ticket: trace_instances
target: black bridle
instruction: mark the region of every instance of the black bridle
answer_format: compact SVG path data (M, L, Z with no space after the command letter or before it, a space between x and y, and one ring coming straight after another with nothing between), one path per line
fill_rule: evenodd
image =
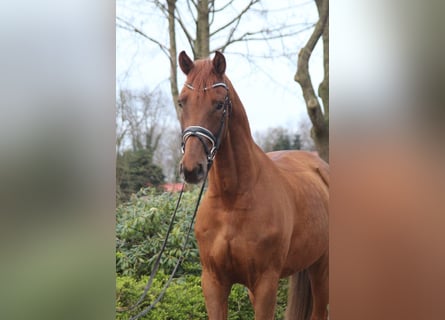
M192 136L197 137L201 142L203 146L207 156L208 164L208 169L210 168L216 155L221 143L221 139L222 133L224 129L226 117L228 114L230 117L231 107L232 105L228 94L229 89L227 85L223 82L219 82L214 84L210 87L203 88L203 92L217 87L224 87L227 91L223 104L223 111L220 122L220 126L215 136L210 130L201 126L190 126L185 129L182 133L182 138L181 151L184 155L186 141ZM185 84L186 87L192 90L196 90L193 86L189 84ZM205 140L206 138L211 144L211 148L209 148Z

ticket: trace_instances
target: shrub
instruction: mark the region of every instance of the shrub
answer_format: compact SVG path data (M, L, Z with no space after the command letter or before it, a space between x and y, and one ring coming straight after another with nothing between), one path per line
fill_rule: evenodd
M150 148L143 148L141 147L137 150L127 150L122 153L117 155L116 164L116 182L117 200L119 203L128 200L132 194L136 193L140 189L149 185L157 187L164 182L164 176L161 168L153 163L153 150Z
M201 285L200 277L195 275L188 275L174 280L166 291L162 300L146 315L139 319L162 320L182 320L186 319L201 320L207 320L207 315ZM133 305L140 297L148 280L148 276L145 276L138 280L132 277L124 276L118 276L116 283L116 304L117 308L127 307ZM236 284L232 288L229 298L229 320L245 320L254 318L254 312L249 299L247 290L243 285ZM147 296L138 308L131 313L132 316L140 312L156 299L168 277L163 274L158 274L153 283ZM275 314L275 320L284 319L284 314L287 298L287 280L281 280L277 306ZM131 314L127 312L120 313L119 311L116 316L116 320L129 320Z
M139 319L162 320L176 320L191 319L195 320L203 319L207 319L203 297L201 292L200 277L192 275L175 279L168 288L162 300L146 315ZM117 277L117 284L116 297L117 307L122 307L129 306L136 302L143 291L149 277L143 277L139 280L129 277ZM142 304L136 310L131 313L133 315L147 307L150 303L156 299L168 277L163 274L159 274L155 279L149 293ZM122 313L117 313L116 319L122 320L126 320L130 318L130 314L126 312Z
M119 275L133 276L137 278L150 273L158 255L167 232L168 226L179 195L167 193L157 194L154 189L142 189L137 195L132 197L129 202L122 204L117 208L116 217L116 270ZM164 253L161 259L161 270L167 274L171 272L182 252L181 250L189 227L198 194L198 189L188 192L184 192L180 207ZM184 261L177 274L182 275L186 269L188 274L199 274L200 270L197 244L192 230L190 238L184 254Z
M168 225L179 195L165 193L159 194L153 189L142 189L139 193L132 197L129 202L122 204L117 208L116 217L116 269L117 273L116 288L116 308L132 306L143 292L154 263L167 231ZM162 300L142 319L163 320L189 319L198 320L207 318L200 280L201 269L196 242L193 231L185 252L185 259ZM131 315L127 312L117 313L116 319L126 320L149 305L158 295L181 254L181 248L191 221L192 216L199 190L196 188L183 194L183 198L166 249L161 260L160 269L147 296L140 306ZM254 318L254 313L248 297L247 289L240 285L233 285L229 300L229 320L242 320ZM275 319L284 319L284 312L287 300L287 280L281 280L279 289Z

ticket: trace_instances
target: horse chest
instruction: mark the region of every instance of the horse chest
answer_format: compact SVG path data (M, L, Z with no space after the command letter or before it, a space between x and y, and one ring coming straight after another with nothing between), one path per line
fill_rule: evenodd
M224 261L232 262L242 252L244 248L238 244L246 243L246 239L241 233L242 226L239 224L214 221L197 221L195 231L199 246L201 257L206 257L214 262L222 263Z
M252 227L252 222L247 213L245 217L240 217L240 213L235 217L232 212L226 212L219 215L214 214L212 219L198 219L195 227L195 231L198 242L201 262L204 268L216 274L223 274L236 282L247 283L253 281L257 274L263 267L259 261L276 261L276 246L273 244L276 243L277 232L273 232L274 228L269 228L262 232ZM274 255L269 257L266 255Z
M231 237L227 232L222 232L204 241L199 241L200 253L201 261L204 268L213 273L229 278L234 282L238 282L245 283L249 282L249 278L254 276L255 267L254 257L251 253L255 252L245 239L241 237Z

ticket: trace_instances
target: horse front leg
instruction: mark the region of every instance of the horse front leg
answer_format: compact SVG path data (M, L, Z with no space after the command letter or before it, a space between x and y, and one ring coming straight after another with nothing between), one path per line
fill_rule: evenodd
M208 320L226 320L228 312L228 297L232 286L226 283L223 283L213 274L205 270L203 270L201 278L201 284L204 296L206 308L208 315Z
M256 282L254 287L249 291L251 300L252 301L255 313L255 320L270 320L274 319L274 315L276 306L278 285L279 278L278 274L272 273L262 275Z

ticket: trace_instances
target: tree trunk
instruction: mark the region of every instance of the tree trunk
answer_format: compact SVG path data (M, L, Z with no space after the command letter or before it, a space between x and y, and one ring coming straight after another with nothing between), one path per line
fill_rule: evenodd
M176 113L178 120L180 119L180 114L181 110L178 104L178 98L179 94L177 76L177 49L176 45L175 18L176 4L177 0L167 0L169 39L170 47L169 45L170 68L170 87ZM193 50L195 54L195 59L206 58L210 55L209 48L210 37L209 34L209 5L208 0L198 0L198 17L196 23L196 38L194 41L194 46Z
M178 90L177 71L177 54L176 41L175 24L175 20L176 0L167 0L168 16L169 41L170 45L169 47L170 69L170 85L172 97L175 108L176 114L179 121L180 118L180 109L178 103L178 98L179 94Z
M313 32L305 46L301 49L298 56L297 71L294 80L300 84L306 104L308 114L312 123L311 136L313 139L317 150L321 158L329 163L329 45L328 30L329 0L316 0L320 18L315 27ZM319 39L323 35L324 72L324 78L319 87L318 96L322 99L324 112L317 96L315 92L309 72L309 60L315 46Z
M198 15L196 23L196 38L194 42L195 59L206 58L210 55L209 43L210 39L209 32L209 5L208 0L198 0Z
M317 152L322 159L329 163L329 126L328 121L327 123L323 128L321 132L313 133L315 132L314 127L312 128L311 133L311 137L313 138Z
M324 109L325 117L329 118L329 14L326 18L326 20L322 35L323 47L323 57L324 77L318 88L318 95L322 100ZM322 0L316 0L317 7L320 17L321 15L321 6L323 2Z

